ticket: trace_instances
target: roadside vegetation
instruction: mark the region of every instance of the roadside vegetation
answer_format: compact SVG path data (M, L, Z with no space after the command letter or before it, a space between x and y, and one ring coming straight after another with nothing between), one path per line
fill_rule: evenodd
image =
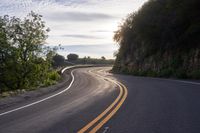
M63 60L57 55L55 50L49 48L44 46L46 40L48 36L47 35L49 29L45 27L45 23L42 19L42 16L32 12L23 19L18 18L14 17L4 16L0 17L0 94L9 91L13 92L18 91L22 91L34 89L39 87L51 85L56 83L60 76L53 66L59 66L56 61L59 60Z
M61 68L68 65L83 64L102 64L113 63L113 60L106 60L104 56L100 59L84 58L78 58L78 54L70 54L67 56L68 60L66 60L64 56L60 55L56 52L61 46L61 45L52 48L45 46L46 40L48 36L49 28L45 27L45 23L42 19L42 16L32 12L22 19L15 17L11 17L7 15L0 17L0 96L6 96L10 94L16 94L21 92L51 85L56 84L60 77L59 72Z
M143 76L164 77L183 78L187 78L200 79L200 43L199 45L200 37L200 7L200 0L149 0L136 12L129 14L119 27L114 36L114 40L119 44L119 50L116 56L116 60L113 69L114 72L119 72Z
M67 61L70 62L74 64L97 64L101 65L99 64L106 65L112 65L114 64L114 60L112 59L107 59L103 56L100 58L92 58L89 56L86 57L86 56L83 58L78 58L80 57L76 54L71 53L71 55L70 53L67 57Z

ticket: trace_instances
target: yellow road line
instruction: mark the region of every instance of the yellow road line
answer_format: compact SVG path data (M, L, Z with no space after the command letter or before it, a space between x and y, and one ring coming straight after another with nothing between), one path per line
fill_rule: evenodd
M94 133L98 131L106 122L110 120L113 115L117 112L124 102L128 94L126 87L123 85L124 90L125 92L123 97L116 107L112 110L113 111L109 113L111 114L109 114L96 126L88 133ZM120 84L121 86L121 83Z
M84 133L86 131L99 120L109 112L116 104L120 99L122 97L123 91L121 87L120 88L120 93L113 103L103 112L97 117L84 127L80 130L79 129L78 133Z
M113 103L104 111L93 120L85 126L80 130L79 129L78 133L83 133L85 132L97 122L102 118L117 104L117 105L110 114L109 114L96 126L89 132L92 133L93 133L97 131L112 117L117 111L121 106L125 100L127 96L128 93L126 87L122 84L119 82L117 82L108 78L106 78L96 74L96 75L108 80L114 83L118 86L119 86L120 90L120 93ZM122 95L123 93L123 88L125 92L124 93L123 98ZM119 103L117 102L121 99L121 101ZM90 70L89 72L91 72ZM122 97L122 98L123 99L120 98Z

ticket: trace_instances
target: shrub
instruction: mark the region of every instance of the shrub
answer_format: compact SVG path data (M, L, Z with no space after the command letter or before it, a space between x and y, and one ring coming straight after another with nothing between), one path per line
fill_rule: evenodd
M60 79L60 76L57 71L51 71L50 73L49 71L48 78L50 80L56 81Z

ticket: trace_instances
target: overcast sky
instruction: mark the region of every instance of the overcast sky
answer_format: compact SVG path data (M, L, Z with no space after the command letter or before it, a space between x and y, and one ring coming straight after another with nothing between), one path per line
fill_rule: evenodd
M120 22L126 17L128 13L138 10L146 0L0 0L0 16L7 14L11 16L23 17L27 15L31 11L41 14L47 25L51 30L49 33L49 37L46 44L51 46L61 44L64 48L64 50L58 52L65 56L70 53L78 53L81 57L85 56L89 56L97 58L104 56L107 58L113 58L113 52L117 50L117 45L114 45L113 38L114 31L116 31Z

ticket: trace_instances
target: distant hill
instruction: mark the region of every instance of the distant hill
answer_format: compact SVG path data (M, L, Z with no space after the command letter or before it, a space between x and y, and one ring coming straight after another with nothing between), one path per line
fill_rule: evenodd
M114 72L122 72L136 75L149 76L167 77L186 78L193 78L200 79L200 0L150 0L144 4L141 9L128 15L124 22L120 26L118 30L115 34L114 39L120 46L119 50L116 56L116 60L113 69Z

